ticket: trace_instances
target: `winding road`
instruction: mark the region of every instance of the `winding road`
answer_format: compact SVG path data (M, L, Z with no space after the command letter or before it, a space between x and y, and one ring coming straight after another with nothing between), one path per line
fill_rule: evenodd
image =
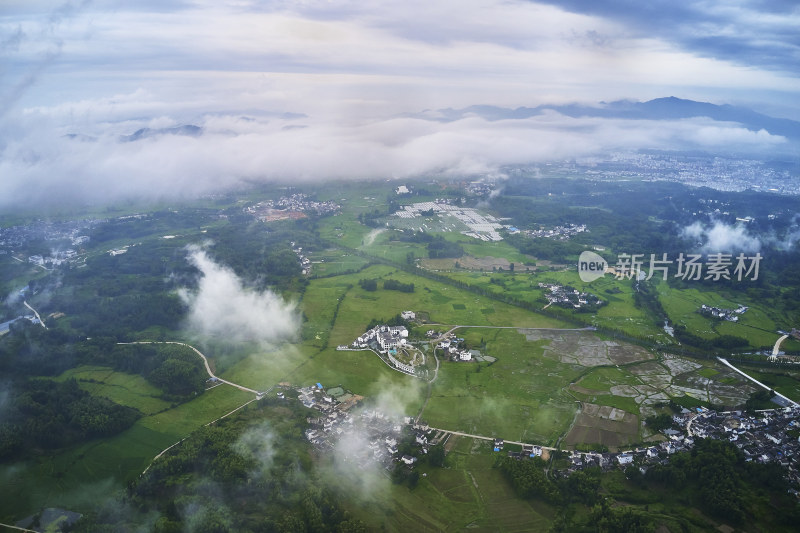
M784 340L786 340L790 335L786 334L782 336L776 341L776 342L773 348L772 355L775 356L779 355L780 351L780 346Z
M244 391L253 393L259 397L263 395L264 393L243 386L220 378L213 373L210 367L207 357L195 347L186 343L174 341L135 341L137 342L117 343L119 345L153 344L169 344L185 346L193 350L196 354L202 358L206 371L210 377L218 381L229 385Z
M207 357L195 347L186 343L174 341L137 341L135 342L117 342L118 345L157 344L169 344L185 346L193 350L198 356L202 358L205 368L209 376L217 381L234 387L241 390L255 394L256 397L214 420L203 425L208 426L213 424L220 420L225 418L236 412L253 402L259 399L272 390L272 387L266 391L260 392L229 381L218 377L211 370ZM185 440L187 436L161 451L158 455L157 454L140 475L144 475L152 465L156 461L168 451Z

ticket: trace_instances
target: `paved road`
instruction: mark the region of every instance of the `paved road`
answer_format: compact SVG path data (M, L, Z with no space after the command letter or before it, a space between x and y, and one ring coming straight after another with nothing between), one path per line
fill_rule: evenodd
M495 437L489 437L478 435L471 434L438 428L429 427L435 431L440 431L444 433L478 439L493 441L495 440ZM504 439L504 443L513 444L522 446L527 444L534 445L530 443L525 443L507 440ZM538 445L535 445L543 449L545 449L553 451L557 451L557 448Z
M33 312L36 317L37 318L44 329L48 329L41 318L38 312L31 306L26 302L28 301L23 301L24 305Z
M776 342L773 349L772 354L772 355L776 356L779 354L780 346L784 340L785 340L790 336L788 335L782 335Z
M779 393L775 391L770 387L764 384L737 368L731 364L725 359L720 357L717 357L718 360L739 374L763 388L767 390L771 390L775 395L784 400L786 406L800 407L800 404Z
M691 431L691 426L694 420L697 418L698 414L694 414L694 415L690 417L688 421L687 420L686 431L687 435L691 436L693 435Z
M171 344L184 346L191 349L202 358L207 372L210 377L215 379L220 382L230 385L241 390L255 394L259 397L263 393L237 384L218 377L211 371L207 357L196 348L186 343L174 341L136 341L138 342L120 343L116 343L122 345L145 344Z

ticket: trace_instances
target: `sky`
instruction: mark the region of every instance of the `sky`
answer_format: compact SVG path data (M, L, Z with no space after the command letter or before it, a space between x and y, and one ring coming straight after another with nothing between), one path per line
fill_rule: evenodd
M552 112L522 120L489 121L472 115L450 123L434 120L436 110L481 105L511 107L575 103L595 106L622 99L641 101L667 96L743 106L774 116L800 120L800 12L798 3L780 0L592 1L573 0L532 2L512 0L406 1L357 2L348 0L232 1L5 0L0 8L0 206L53 202L75 197L92 202L128 197L172 197L204 194L250 181L373 178L408 179L424 175L492 172L503 165L533 163L621 150L694 148L759 153L786 152L791 143L779 135L701 118L666 121L571 118ZM153 135L132 143L119 140L141 128L162 129L190 123L202 127L201 136Z

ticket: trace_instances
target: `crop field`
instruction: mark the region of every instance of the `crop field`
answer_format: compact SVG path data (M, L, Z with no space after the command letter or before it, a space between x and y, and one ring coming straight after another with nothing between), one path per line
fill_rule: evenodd
M432 427L547 445L601 443L614 447L642 440L641 418L655 412L652 403L674 397L730 405L742 402L752 389L715 362L698 363L678 358L659 358L640 347L604 339L592 332L538 330L533 328L573 328L572 324L528 311L384 265L371 265L356 273L338 274L366 266L366 259L331 248L314 257L314 274L326 277L311 278L298 306L304 316L298 343L246 349L236 363L220 365L222 378L262 391L283 380L302 386L320 382L327 387L340 385L369 399L388 394L408 416L417 414ZM126 480L140 472L156 454L197 428L251 399L252 395L222 384L194 400L173 408L159 398L160 392L140 377L86 365L69 371L56 379L75 378L86 391L141 410L146 416L119 436L64 450L34 462L0 467L0 482L18 490L0 504L0 515L44 503L70 506L71 488L97 479ZM486 443L462 437L448 458L449 469L432 471L414 491L392 485L393 502L380 501L388 530L463 529L517 531L545 529L553 518L550 509L512 498L500 472L491 468L494 457ZM371 351L336 351L337 344L350 344L373 319L388 319L404 310L414 310L436 325L418 327L446 331L456 325L455 333L494 362L442 363L428 399L426 382L394 371ZM574 272L488 273L458 271L449 274L455 279L534 300L540 296L538 280L570 284L612 301L593 320L615 325L626 316L623 329L665 335L632 304L631 284L605 279L583 286ZM388 240L388 232L373 231L357 223L351 229L344 217L330 217L320 229L344 244L403 262L407 252L423 249L412 243L408 249ZM414 284L414 293L387 290L365 291L357 281L375 278ZM800 397L800 381L778 377L775 388ZM468 252L479 259L495 244L475 243ZM493 276L504 280L505 288L489 282ZM512 254L493 254L509 260L522 260ZM107 485L98 485L98 493L107 490Z
M479 258L487 257L500 258L515 263L517 267L521 267L526 263L533 263L536 261L533 257L521 253L516 249L504 241L494 242L488 242L461 235L445 234L445 239L459 243L468 255Z
M653 403L687 395L705 402L732 404L743 402L749 388L729 372L711 362L705 366L679 358L656 362L652 353L638 346L607 340L589 332L463 327L454 331L470 345L496 362L443 363L421 416L430 426L463 432L550 445L566 434L579 413L577 400L619 410L630 415L622 425L587 419L579 427L589 428L594 421L604 431L603 440L607 444L635 442L641 431L640 417L654 413ZM270 355L264 355L262 371L249 360L230 370L226 377L237 376L244 384L258 376L261 383L284 380L299 384L341 385L366 397L375 396L388 387L406 389L406 412L414 416L425 401L424 382L392 370L371 351L335 351L335 345L351 343L372 319L386 319L406 309L427 314L431 322L445 325L433 328L443 332L453 325L476 326L567 327L571 325L382 265L374 265L354 274L311 280L301 304L307 320L304 326L304 342L295 348L306 355L291 359L296 368L279 379L276 372L270 373ZM359 278L393 279L416 285L413 293L383 290L367 291L358 286ZM580 439L575 428L570 441L599 437L586 432ZM276 350L283 354L293 349L290 345ZM338 299L340 309L331 327ZM319 351L326 339L328 347Z
M529 327L571 327L560 321L532 313L431 280L412 275L386 266L372 266L357 274L337 277L329 280L313 280L306 292L312 291L317 281L327 281L341 285L352 285L342 302L330 339L330 344L348 344L364 331L365 327L372 318L389 318L405 310L411 310L428 313L430 322L455 325L487 325ZM393 279L403 283L413 283L416 287L413 293L386 290L366 291L358 286L358 279L369 278ZM493 309L493 313L486 314L480 310ZM463 304L463 309L452 304Z
M582 443L606 445L613 450L639 440L639 423L637 416L620 408L584 403L582 409L570 431L563 440L566 445L574 446Z
M487 345L486 354L498 359L488 366L483 363L444 363L422 418L432 426L482 435L502 437L511 440L551 443L564 433L575 414L576 403L562 388L579 374L579 368L544 356L544 344L527 341L525 335L513 330L471 330L458 330L459 335L471 340L478 336L483 337Z
M308 360L308 355L294 345L286 344L273 347L254 348L246 356L218 375L224 379L259 391L263 391L283 380L288 375Z
M512 262L505 258L489 256L477 257L468 254L458 258L422 259L419 264L424 268L435 271L444 271L452 273L475 272L510 271ZM536 260L530 256L527 265L515 263L514 271L518 273L523 273L535 271L537 267L532 265Z

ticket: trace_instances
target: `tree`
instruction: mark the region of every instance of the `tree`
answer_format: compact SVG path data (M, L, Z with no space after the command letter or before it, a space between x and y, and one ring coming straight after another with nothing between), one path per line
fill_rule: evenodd
M442 444L431 447L428 452L428 460L430 465L436 467L441 467L444 465L445 457L445 452L444 447Z

